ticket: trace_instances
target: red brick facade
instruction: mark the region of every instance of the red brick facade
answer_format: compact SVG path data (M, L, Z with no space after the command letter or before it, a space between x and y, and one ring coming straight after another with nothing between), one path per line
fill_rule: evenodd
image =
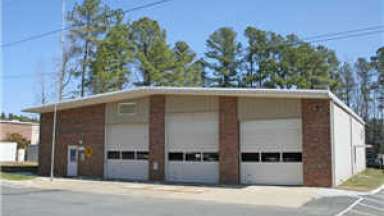
M84 145L93 148L93 155L85 160L79 160L78 169L78 176L102 177L104 172L105 124L105 104L65 110L58 112L57 140L55 152L55 176L66 176L67 170L67 151L68 145L79 145L79 140L83 140ZM305 186L315 186L328 187L332 186L332 156L330 110L330 100L322 99L301 99L303 150L303 173ZM220 184L238 184L240 180L240 161L239 154L240 148L238 110L238 99L234 97L219 97L219 170ZM165 177L165 107L166 97L162 95L155 95L150 97L149 119L149 180L163 181ZM41 117L40 131L41 135L41 143L39 149L39 174L47 176L50 170L52 126L53 113L43 113Z
M220 97L219 100L219 159L220 157L219 165L219 169L220 183L227 184L238 184L240 176L239 163L239 127L238 118L237 97Z
M51 151L52 129L52 125L53 113L42 113L40 117L40 142L38 150L39 150L38 157L39 166L38 167L38 174L44 176L48 176L50 171L51 155Z
M330 125L331 127L330 116L330 100L320 99L302 99L302 108L303 150L303 166L304 186L332 187L332 155L331 134Z
M104 151L105 115L105 104L98 105L59 111L57 117L57 127L55 151L55 167L54 172L56 176L66 176L67 172L67 159L68 145L79 145L81 139L85 147L89 147L93 150L93 154L83 160L79 159L78 162L78 176L103 177L104 167ZM50 171L52 128L53 113L45 113L41 115L41 142L39 148L39 174L47 176Z
M161 95L155 95L150 97L150 102L149 125L149 180L160 181L164 180L165 170L165 96Z

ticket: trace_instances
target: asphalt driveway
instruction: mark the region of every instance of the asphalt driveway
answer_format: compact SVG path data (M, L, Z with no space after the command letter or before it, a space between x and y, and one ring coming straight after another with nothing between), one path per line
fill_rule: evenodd
M30 188L2 185L2 215L13 216L47 216L56 215L60 216L77 215L91 215L95 216L114 215L141 215L157 215L172 216L181 215L185 216L218 215L222 216L245 215L273 215L277 216L282 215L334 215L340 212L347 207L356 202L357 198L342 196L336 196L317 199L313 200L298 208L291 208L236 204L228 204L206 201L190 200L168 199L167 198L161 199L150 197L129 196L129 195L98 194L87 192L82 192L54 189L44 189Z
M384 215L384 189L374 194L366 195L362 196L357 200L348 208L343 211L340 215L349 216L376 216L374 215L380 216Z

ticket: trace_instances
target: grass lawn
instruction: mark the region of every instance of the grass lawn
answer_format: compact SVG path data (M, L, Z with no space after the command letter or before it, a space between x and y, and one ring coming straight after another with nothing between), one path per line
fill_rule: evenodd
M360 191L367 191L375 189L379 187L384 184L384 170L368 168L364 171L354 176L346 181L340 186L339 187L343 189L355 190Z
M32 175L34 174L26 173L12 173L0 172L0 179L11 180L16 180L14 181L23 180L28 180L33 179L37 176Z

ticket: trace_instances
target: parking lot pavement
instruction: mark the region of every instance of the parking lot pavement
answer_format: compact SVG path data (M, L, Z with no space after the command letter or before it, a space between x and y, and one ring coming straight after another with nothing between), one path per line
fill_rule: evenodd
M384 189L381 190L373 194L365 195L361 196L360 199L357 200L343 212L336 216L383 216L384 214Z
M124 196L109 194L100 194L53 189L44 189L20 187L13 187L2 185L2 215L13 216L21 216L82 215L91 215L95 216L110 215L141 215L163 215L172 216L181 215L185 216L204 215L220 215L224 216L243 215L271 215L275 216L304 215L320 215L324 216L336 214L354 202L357 199L350 197L330 197L317 199L306 204L299 208L291 208L237 204L227 204L208 201L161 199L150 197Z

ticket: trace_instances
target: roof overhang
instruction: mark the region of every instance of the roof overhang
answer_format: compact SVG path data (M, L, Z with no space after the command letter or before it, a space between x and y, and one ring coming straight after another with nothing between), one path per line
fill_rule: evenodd
M112 92L94 95L76 99L63 100L56 103L51 103L39 106L31 107L23 110L23 112L42 113L53 112L56 104L57 110L62 110L99 104L115 102L122 100L134 99L154 95L174 95L207 96L225 96L271 98L316 99L328 99L332 100L337 104L364 124L364 121L339 99L328 90L304 90L270 89L259 89L237 88L213 88L191 87L139 87L126 90Z

